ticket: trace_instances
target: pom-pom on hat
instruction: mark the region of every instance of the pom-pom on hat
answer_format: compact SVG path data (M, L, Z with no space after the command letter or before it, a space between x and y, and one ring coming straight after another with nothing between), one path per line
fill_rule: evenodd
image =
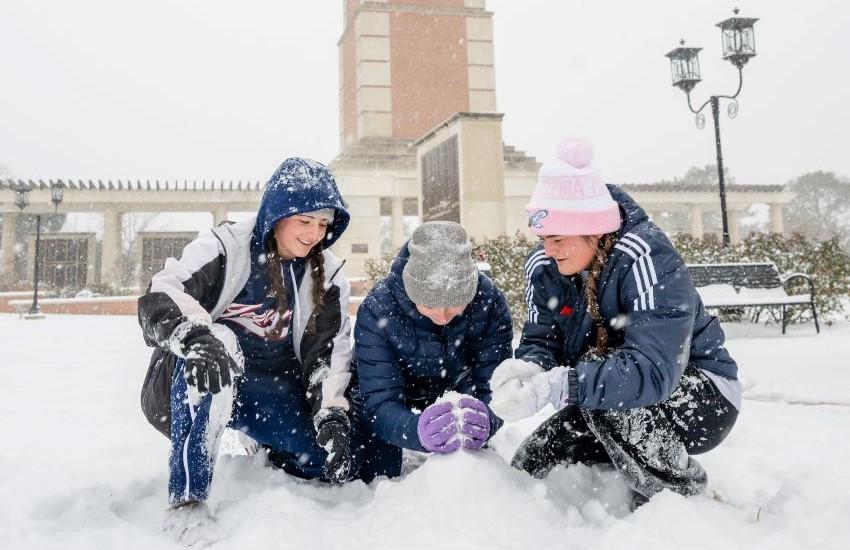
M531 231L538 236L561 235L599 235L616 231L621 225L619 206L612 198L602 179L600 171L592 164L593 146L584 139L569 138L559 143L556 150L557 158L542 164L531 199L526 208Z

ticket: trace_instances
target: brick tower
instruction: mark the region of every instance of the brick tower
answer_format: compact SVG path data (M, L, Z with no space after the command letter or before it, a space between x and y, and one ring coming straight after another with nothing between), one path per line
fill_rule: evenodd
M368 260L395 252L419 222L441 219L460 222L475 239L513 233L526 225L523 209L536 177L537 161L502 143L502 114L496 112L493 34L493 13L486 10L486 0L343 0L344 30L338 43L340 66L340 153L329 165L353 216L350 226L334 246L347 259L346 272L362 276Z
M485 10L485 0L344 0L345 26L339 43L340 55L340 145L342 150L365 138L379 138L378 141L415 140L457 112L492 112L496 110L492 13Z

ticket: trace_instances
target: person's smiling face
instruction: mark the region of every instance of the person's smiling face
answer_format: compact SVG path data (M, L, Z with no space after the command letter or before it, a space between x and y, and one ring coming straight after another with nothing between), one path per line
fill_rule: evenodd
M572 236L555 235L541 237L544 247L545 254L555 260L560 273L564 275L574 275L588 268L593 260L601 235L581 236Z
M295 215L281 219L276 224L274 230L275 241L277 246L277 253L285 260L289 260L306 257L312 248L325 238L328 228L328 220L320 217L309 215Z

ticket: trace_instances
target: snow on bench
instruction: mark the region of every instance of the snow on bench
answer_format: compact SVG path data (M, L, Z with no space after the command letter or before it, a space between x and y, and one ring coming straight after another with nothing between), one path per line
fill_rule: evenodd
M815 292L813 280L809 275L801 273L780 274L775 264L771 262L743 263L689 264L687 267L705 307L722 308L733 308L782 306L782 331L784 335L786 326L785 313L786 306L807 305L811 307L816 329L819 334L819 326L814 301ZM784 287L790 280L802 278L808 282L810 294L788 294Z

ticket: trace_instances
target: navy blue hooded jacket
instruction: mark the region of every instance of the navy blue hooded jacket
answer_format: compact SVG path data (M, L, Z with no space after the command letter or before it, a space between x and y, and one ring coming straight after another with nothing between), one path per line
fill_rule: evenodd
M323 245L324 249L330 248L348 226L350 219L347 207L342 199L332 175L324 165L308 159L293 157L285 160L272 175L265 188L258 213L252 241L252 257L255 248L265 251L267 241L277 222L286 217L327 208L335 210L334 220L328 229Z
M350 218L332 175L324 165L305 158L293 157L285 160L276 170L267 183L259 207L250 245L251 273L244 286L223 315L223 319L234 329L245 357L247 369L274 370L288 367L287 363L295 360L288 323L284 326L286 337L276 340L267 338L262 327L254 326L258 323L264 324L277 307L276 299L271 293L271 283L268 278L265 259L267 244L277 222L286 217L326 209L334 209L334 219L329 228L321 248L329 248L341 235L347 226ZM283 279L289 300L288 309L293 310L295 296L305 272L306 260L302 258L282 262Z
M599 278L597 296L601 314L609 331L608 352L604 359L585 354L595 342L595 332L583 289L586 274L562 276L554 261L546 256L541 243L532 251L526 264L528 318L515 356L540 365L547 370L559 365L570 366L570 402L589 409L624 409L648 406L666 400L677 385L687 364L732 380L737 379L737 366L724 347L725 337L717 319L707 313L682 259L666 236L628 195L616 186L608 185L612 197L619 205L623 222L615 245Z
M511 355L512 324L506 298L487 276L479 273L476 295L462 313L445 326L438 326L419 312L404 290L402 272L409 256L406 243L394 261L389 274L373 288L359 308L355 328L354 362L362 401L361 407L376 434L386 442L401 448L424 451L417 434L418 415L410 409L423 410L446 392L452 390L475 397L488 404L491 396L489 383L492 373L499 363ZM501 426L501 420L490 411L491 435Z

